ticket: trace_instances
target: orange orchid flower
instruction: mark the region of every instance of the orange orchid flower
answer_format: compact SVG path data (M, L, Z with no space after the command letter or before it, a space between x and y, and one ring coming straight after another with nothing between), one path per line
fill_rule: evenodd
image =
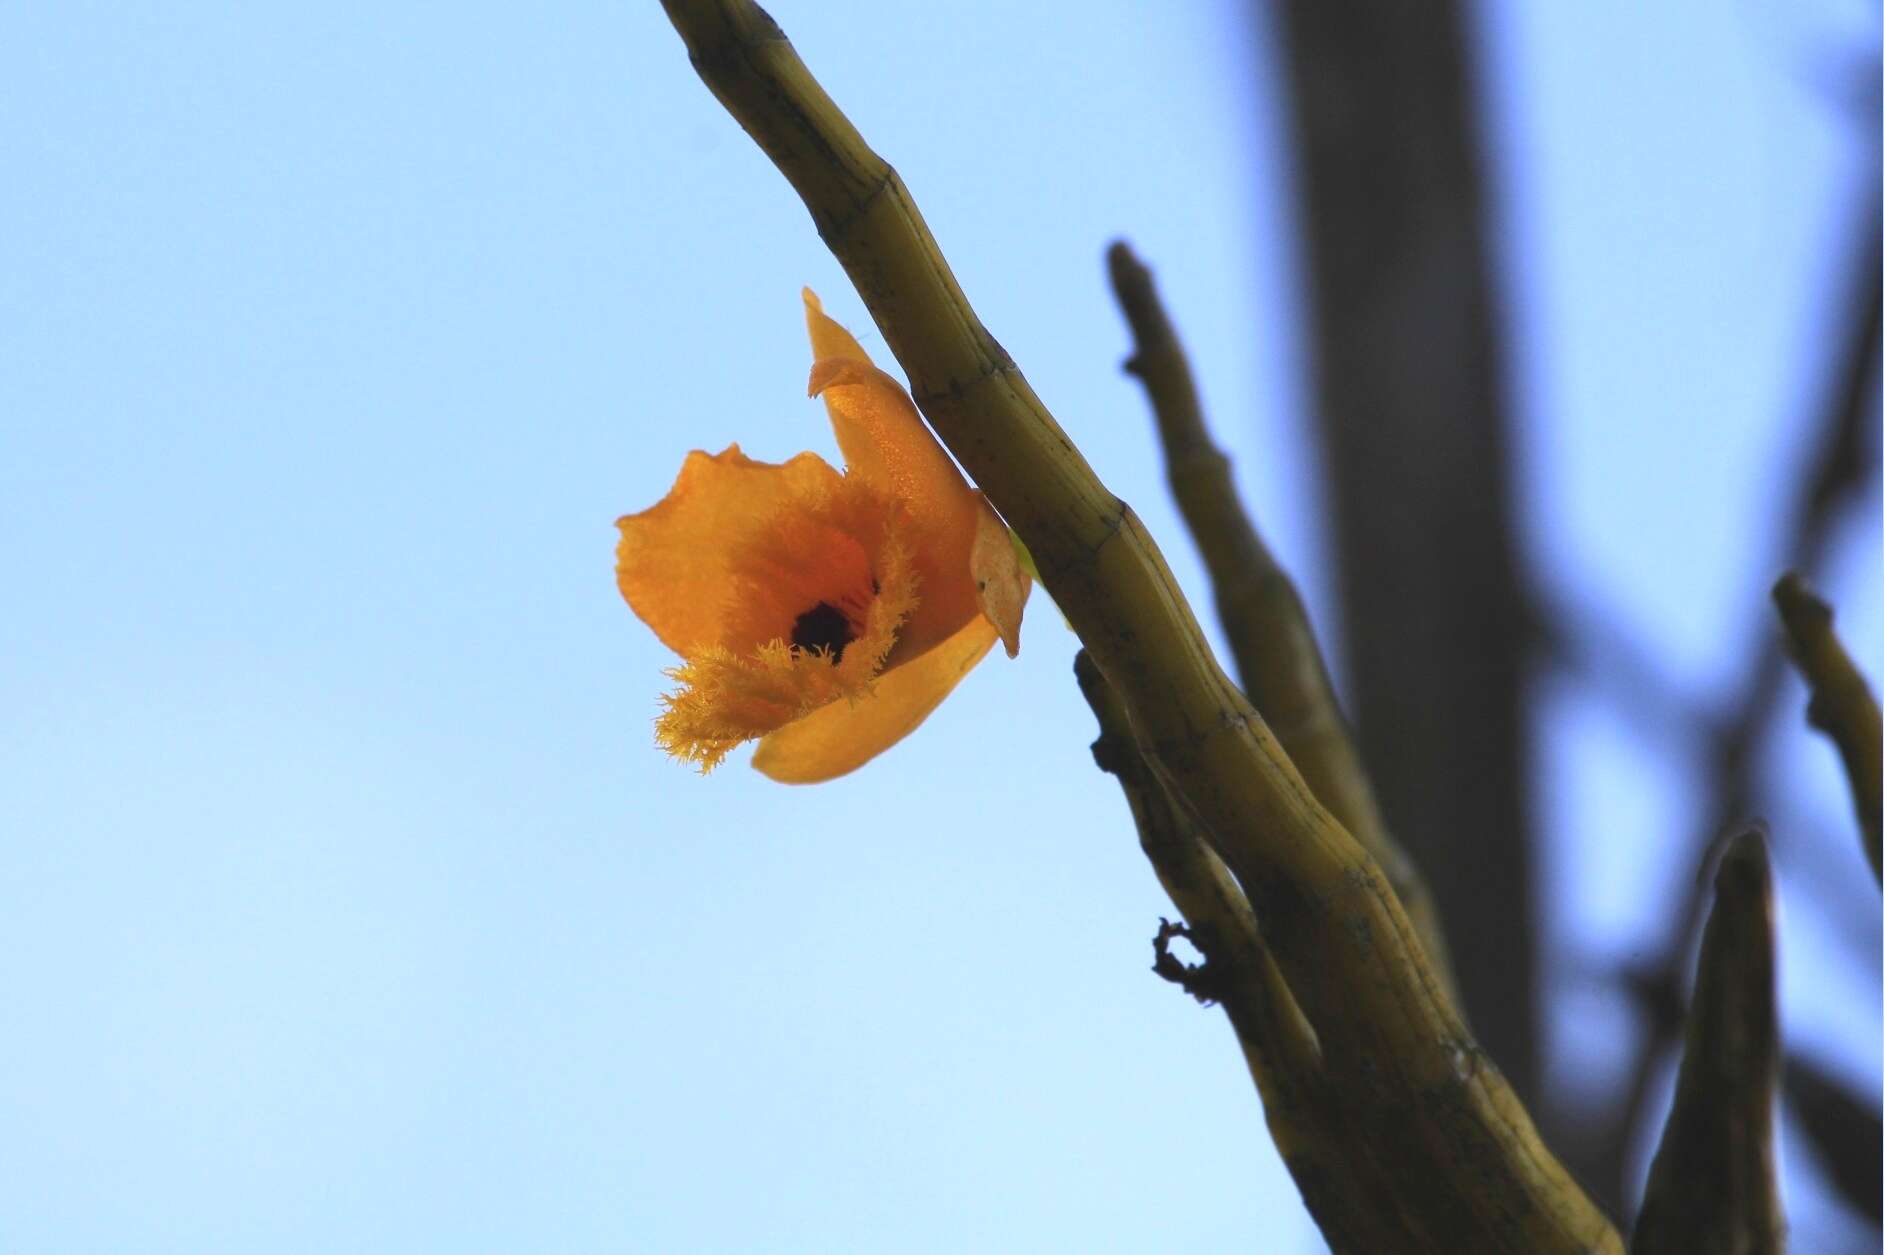
M747 458L735 443L717 455L690 452L669 495L648 510L618 519L617 584L630 607L684 662L667 673L679 683L656 722L656 740L669 754L711 770L739 743L759 739L752 765L774 779L797 784L826 780L853 770L911 733L1000 638L1012 658L1029 586L1003 522L964 478L924 424L902 386L875 366L851 334L825 314L808 288L803 297L814 358L808 393L823 398L847 467L841 474L813 452L776 465Z

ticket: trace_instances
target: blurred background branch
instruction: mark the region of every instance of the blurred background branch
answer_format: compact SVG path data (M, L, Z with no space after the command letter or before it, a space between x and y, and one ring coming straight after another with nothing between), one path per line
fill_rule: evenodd
M1871 178L1853 217L1847 290L1839 296L1838 327L1814 431L1793 483L1797 485L1780 515L1788 521L1766 569L1822 573L1839 524L1875 486L1878 466L1874 432L1879 352L1880 264L1876 177ZM1562 1129L1559 1143L1588 1186L1616 1210L1626 1207L1635 1170L1627 1152L1647 1116L1657 1072L1681 1031L1680 996L1684 959L1694 943L1707 897L1697 889L1673 917L1653 958L1619 974L1620 986L1633 994L1644 1028L1627 1051L1626 1082L1613 1103L1584 1110ZM1726 829L1754 818L1760 807L1758 760L1780 720L1786 657L1765 596L1751 607L1744 633L1749 652L1738 698L1725 710L1701 713L1707 732L1703 744L1700 817L1686 843L1690 851L1702 851ZM1876 1188L1866 1197L1848 1199L1876 1222Z
M1566 674L1616 709L1655 755L1694 783L1696 819L1676 858L1690 861L1764 805L1757 766L1779 720L1785 661L1764 598L1745 615L1740 689L1727 700L1690 690L1606 608L1529 568L1514 511L1499 279L1490 258L1472 14L1455 4L1425 6L1417 14L1378 0L1280 0L1255 6L1256 22L1273 33L1289 118L1314 384L1314 420L1335 566L1342 687L1387 821L1428 876L1454 949L1463 999L1481 1038L1522 1094L1536 1092L1540 1023L1531 746L1538 667ZM1798 462L1772 551L1748 571L1759 589L1784 567L1821 575L1841 525L1876 490L1879 287L1875 58L1826 80L1826 98L1868 136L1871 155L1836 271L1844 276L1805 441L1789 426L1776 458ZM1699 888L1675 909L1649 953L1604 978L1630 1003L1642 1030L1622 1044L1621 1083L1597 1101L1541 1107L1547 1135L1606 1208L1626 1216L1640 1168L1629 1152L1652 1114L1656 1078L1681 1034L1684 975L1709 898ZM1785 1070L1790 1103L1815 1115L1800 1122L1848 1204L1877 1224L1877 1175L1848 1169L1877 1120L1877 1098L1850 1092L1795 1058ZM1786 843L1804 878L1825 885L1811 842Z
M1457 2L1411 6L1386 0L1283 0L1257 5L1258 21L1273 23L1286 84L1314 384L1314 416L1338 599L1339 672L1365 764L1391 829L1427 878L1452 947L1463 1007L1480 1041L1527 1104L1537 1096L1539 1007L1526 675L1531 613L1524 596L1519 528L1512 509L1508 402L1499 300L1491 270L1469 19Z
M1832 607L1816 595L1797 573L1788 573L1774 586L1773 597L1789 638L1791 651L1812 692L1806 715L1811 725L1828 735L1840 753L1852 793L1864 849L1875 876L1880 875L1880 755L1884 753L1884 738L1877 701L1834 630Z
M1651 1170L1631 1249L1639 1255L1774 1255L1784 1249L1786 1225L1780 1202L1773 1111L1780 1056L1776 992L1773 888L1764 840L1757 832L1746 832L1729 841L1714 874L1713 904L1701 945L1693 996L1686 1016L1685 1045L1673 1103Z

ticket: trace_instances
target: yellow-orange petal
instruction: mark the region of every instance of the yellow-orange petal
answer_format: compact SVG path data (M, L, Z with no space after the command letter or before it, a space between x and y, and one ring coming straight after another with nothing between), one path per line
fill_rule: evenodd
M996 627L1009 659L1018 655L1021 620L1032 582L1021 564L1014 541L1007 527L985 499L981 497L977 530L971 554L970 564L982 615Z
M869 695L855 702L835 701L763 737L754 755L752 765L774 780L786 783L816 783L846 774L883 752L914 731L991 648L1000 635L989 621L977 615L951 637L919 657L884 672Z
M846 328L824 315L820 299L808 286L800 291L806 311L807 328L811 339L814 359L839 358L857 361L869 366L873 360Z
M880 596L887 545L894 541L902 556L896 559L916 577L908 557L910 540L900 504L865 481L846 474L828 493L793 502L768 517L763 526L739 542L728 560L736 606L723 617L721 645L741 654L777 638L808 646L813 639L800 639L805 614L838 616L842 623L826 622L822 631L842 631L847 641L862 630L865 610Z
M725 643L730 620L739 610L735 560L748 538L764 532L770 520L792 503L821 499L835 491L842 477L816 454L803 453L780 465L748 459L735 443L718 455L690 452L666 498L650 509L618 519L617 577L619 589L633 610L671 648L685 657Z
M807 393L823 399L848 471L880 482L911 505L914 515L953 516L964 523L972 519L973 492L946 451L928 428L899 381L874 366L843 328L809 304L806 312L814 348L843 337L834 356L815 355Z
M795 648L775 638L744 654L717 646L698 652L668 673L680 687L662 698L665 709L656 721L656 741L672 755L711 771L735 746L818 714L824 708L873 703L873 685L916 598L914 575L904 549L892 534L878 554L878 587L862 613L861 631L835 654L819 648Z
M809 391L823 399L849 473L881 487L901 503L908 519L911 548L921 578L922 602L907 624L892 663L916 657L949 638L981 610L971 561L983 504L924 422L897 380L875 368L852 335L823 313L814 293L805 292L807 326L816 360L811 371Z

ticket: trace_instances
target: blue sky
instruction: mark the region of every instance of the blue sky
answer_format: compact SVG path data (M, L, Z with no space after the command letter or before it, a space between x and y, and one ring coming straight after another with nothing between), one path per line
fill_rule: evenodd
M704 781L659 756L648 728L670 659L613 591L612 519L660 497L689 448L836 452L805 381L799 286L881 346L789 190L697 82L656 5L25 5L0 16L0 414L0 794L9 817L0 857L0 1244L13 1251L937 1251L1315 1248L1227 1029L1146 971L1161 900L1112 785L1090 767L1091 721L1069 679L1074 642L1045 601L1034 604L1019 660L990 659L912 739L853 777L809 790L777 787L736 761ZM1689 2L1645 14L1627 3L1506 5L1484 39L1534 555L1573 592L1595 592L1687 688L1732 677L1814 370L1828 265L1859 154L1808 72L1866 13ZM1135 504L1194 593L1205 586L1165 494L1100 255L1122 233L1156 269L1248 498L1322 619L1329 613L1304 427L1284 154L1262 49L1235 5L784 5L772 8L832 94L906 178L977 308L1113 489ZM1613 710L1565 693L1545 730L1555 940L1609 958L1642 942L1682 867L1654 851L1690 823L1680 792ZM1876 933L1876 896L1853 845L1835 904L1789 894L1784 922L1788 1025L1875 1087L1879 1012L1875 971L1840 959L1844 920ZM1800 728L1768 769L1793 783L1775 830L1819 842L1849 839L1849 810L1831 753ZM1841 546L1830 588L1860 662L1884 675L1875 496ZM1607 1010L1587 1004L1563 1022L1560 1059L1600 1060Z

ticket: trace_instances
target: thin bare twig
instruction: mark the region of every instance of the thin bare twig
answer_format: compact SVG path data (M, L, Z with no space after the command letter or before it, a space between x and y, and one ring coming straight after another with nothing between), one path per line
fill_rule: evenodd
M1318 799L1343 826L1372 853L1418 931L1428 957L1458 1005L1441 924L1423 877L1388 831L1335 696L1320 649L1294 583L1269 550L1237 495L1229 459L1211 438L1187 357L1159 298L1152 273L1121 240L1109 248L1106 261L1114 293L1132 332L1135 347L1124 368L1143 383L1154 413L1171 490L1209 573L1217 610L1244 689Z
M1788 634L1793 658L1808 681L1812 693L1806 716L1811 725L1827 734L1841 755L1857 812L1864 846L1875 876L1884 879L1880 858L1880 831L1884 826L1884 725L1876 698L1834 631L1832 607L1816 595L1797 572L1789 572L1775 585L1772 595Z

